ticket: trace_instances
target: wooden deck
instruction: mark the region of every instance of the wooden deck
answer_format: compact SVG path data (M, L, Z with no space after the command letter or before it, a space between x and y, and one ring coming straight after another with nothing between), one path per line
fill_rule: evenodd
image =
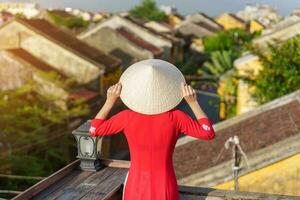
M77 160L63 168L50 176L29 188L25 191L14 198L14 200L26 200L30 199L35 200L78 200L76 199L85 200L122 200L123 185L130 163L129 161L115 160L101 160L102 168L96 172L82 171L79 167L80 160ZM261 193L237 192L222 190L218 190L207 188L184 186L179 186L180 198L182 200L212 200L235 199L260 200L260 199L285 200L300 200L300 197L296 197L279 195L273 195Z

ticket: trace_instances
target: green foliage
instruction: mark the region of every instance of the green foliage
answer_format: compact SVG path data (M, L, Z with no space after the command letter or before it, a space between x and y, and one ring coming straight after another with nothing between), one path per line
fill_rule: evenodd
M23 13L19 12L15 14L14 17L17 18L26 18L26 17Z
M162 21L166 20L167 17L165 13L158 8L155 1L153 0L143 0L141 4L136 6L132 9L129 11L130 15L136 17L149 20L158 21Z
M210 55L210 59L204 63L202 68L198 69L197 73L202 77L206 77L209 81L214 80L218 85L221 79L226 82L224 96L220 96L221 100L225 105L226 118L236 115L236 106L237 84L238 78L235 71L233 64L234 60L241 56L243 51L249 50L251 40L255 37L261 33L255 33L251 34L242 29L235 28L233 29L221 31L212 36L205 38L203 42L204 44L205 52Z
M225 104L225 108L226 118L228 118L236 115L236 104L237 86L236 71L233 67L232 53L231 50L227 50L229 51L215 51L211 53L211 61L208 61L204 63L202 68L198 69L198 74L202 77L204 77L214 81L214 82L218 83L222 80L219 79L224 79L226 83L224 94L223 96L220 96L220 101Z
M256 31L252 33L253 39L261 36L263 31L264 30L258 30L260 31Z
M22 143L33 142L37 142L45 137L45 134L49 133L51 127L66 127L66 122L75 117L84 116L89 112L88 106L85 104L79 104L75 101L74 105L66 110L63 110L54 104L53 97L49 98L45 96L38 95L33 89L32 83L29 83L16 90L12 91L0 91L0 108L1 112L0 119L1 122L0 127L1 133L0 137L1 141L5 141L13 144L19 140ZM19 136L17 141L14 136Z
M73 77L67 78L63 77L55 71L46 71L48 72L42 71L38 71L37 74L39 77L45 80L49 81L53 83L59 87L69 89L76 84L76 79Z
M83 27L84 28L88 26L89 24L89 22L84 20L82 17L71 16L69 17L63 17L59 15L54 13L48 12L48 14L52 22L57 25L62 26L69 28L79 28Z
M255 87L254 97L257 101L261 103L265 103L272 100L292 92L296 90L300 89L300 35L297 36L286 41L276 46L274 45L269 45L270 52L266 55L259 51L259 50L254 52L260 57L260 61L262 62L263 68L260 72L256 78L252 83Z
M237 58L239 55L244 49L246 45L244 44L251 41L253 37L254 36L244 30L236 28L237 29L233 29L221 31L212 36L205 38L203 42L204 43L204 47L206 52L221 51L226 51L231 50L233 54L234 58Z
M71 144L75 142L70 133L71 131L68 126L69 122L76 118L85 116L90 112L87 104L77 101L72 103L67 110L63 110L54 104L55 99L52 95L46 96L42 96L36 93L35 88L35 82L28 82L27 84L15 90L0 91L0 108L1 112L0 119L0 139L2 146L0 164L1 168L0 173L21 175L28 176L47 176L70 162L72 158L69 150L74 148ZM20 190L20 188L25 188L34 183L30 180L19 182L13 179L0 179L0 189L11 189Z
M193 75L197 73L197 68L198 70L197 66L194 66L196 65L188 61L183 60L181 61L177 61L175 65L176 66L177 66L184 75Z
M208 61L204 63L202 68L198 69L197 73L203 77L206 77L218 81L221 76L229 70L233 68L232 53L233 55L232 51L228 50L229 51L215 51L211 53L211 61Z

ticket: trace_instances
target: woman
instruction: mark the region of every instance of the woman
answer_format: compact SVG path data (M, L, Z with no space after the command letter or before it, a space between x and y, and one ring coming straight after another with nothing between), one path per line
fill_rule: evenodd
M183 76L177 68L168 62L156 59L151 59L139 62L129 67L121 76L120 82L110 87L107 92L107 98L105 103L96 116L91 122L90 134L93 136L103 136L115 134L122 131L125 135L127 139L129 147L131 160L130 168L125 179L123 194L123 200L179 200L178 186L174 170L172 157L176 142L180 133L201 139L207 140L211 140L216 136L211 122L198 104L195 91L190 85L185 84ZM119 97L120 97L128 108L107 119L106 118ZM184 112L174 108L184 98L191 108L197 119L196 121Z

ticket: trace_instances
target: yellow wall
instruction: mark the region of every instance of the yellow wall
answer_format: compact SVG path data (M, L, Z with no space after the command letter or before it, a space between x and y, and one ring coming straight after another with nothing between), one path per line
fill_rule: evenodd
M217 92L219 96L224 98L224 97L226 94L225 89L226 91L226 79L223 79L219 81L219 84ZM226 106L224 102L222 101L220 101L219 116L220 119L225 119L226 117Z
M169 15L168 18L168 23L172 26L176 26L178 24L182 22L182 20L180 18L175 15Z
M221 15L215 19L216 21L217 22L223 26L225 30L231 29L234 28L240 28L245 30L246 28L246 24L236 19L227 13L225 13Z
M241 176L239 179L239 185L240 191L244 191L259 192L279 194L292 195L300 195L300 153L290 157L284 160L277 162L274 164L245 175ZM214 186L213 188L220 189L234 190L234 185L233 181L229 181L219 185Z
M239 80L237 96L237 115L241 114L250 110L257 106L257 103L251 98L251 94L252 94L255 88L253 86L249 86L249 84L242 80ZM258 73L261 68L262 68L262 64L260 62L258 57L253 57L246 61L240 62L240 64L235 64L236 69L237 67L238 75L241 76L248 77L251 79L255 79L255 77Z
M221 120L222 120L231 116L232 113L227 113L231 111L230 110L229 108L233 105L235 105L236 100L235 93L236 88L238 85L237 79L235 77L235 70L230 70L221 76L219 81L218 88L217 92L221 99L220 103L219 116Z
M257 32L255 31L260 31L264 29L264 26L257 22L258 21L252 20L250 23L249 29L250 33Z
M193 43L198 46L203 46L204 44L203 45L203 40L200 38L196 38L192 40Z

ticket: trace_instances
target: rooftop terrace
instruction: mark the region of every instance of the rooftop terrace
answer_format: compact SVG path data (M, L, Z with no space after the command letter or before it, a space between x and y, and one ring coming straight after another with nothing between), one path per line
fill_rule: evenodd
M102 159L101 162L102 167L98 172L87 171L83 171L79 168L80 160L76 160L70 164L43 180L29 188L25 191L14 198L14 200L26 200L24 199L41 200L55 199L64 200L84 199L107 200L122 200L123 184L127 171L130 165L130 161ZM272 200L299 200L300 197L293 196L275 195L262 193L242 192L237 192L226 190L217 190L209 188L187 186L179 185L180 199L183 200L227 200L247 200L259 200L263 199Z
M52 199L63 200L85 199L106 200L121 200L122 196L125 178L130 166L130 161L107 159L103 159L98 152L101 152L102 137L91 137L88 132L90 125L90 121L88 121L72 132L77 140L78 154L77 158L79 158L50 176L46 178L34 185L15 197L14 200L21 200L25 199L42 200ZM244 200L259 200L263 199L274 200L282 200L286 199L293 200L300 200L300 196L293 196L277 195L262 193L242 192L238 192L226 190L220 190L209 188L187 186L179 185L180 199L183 200L197 200L201 199L212 200Z

